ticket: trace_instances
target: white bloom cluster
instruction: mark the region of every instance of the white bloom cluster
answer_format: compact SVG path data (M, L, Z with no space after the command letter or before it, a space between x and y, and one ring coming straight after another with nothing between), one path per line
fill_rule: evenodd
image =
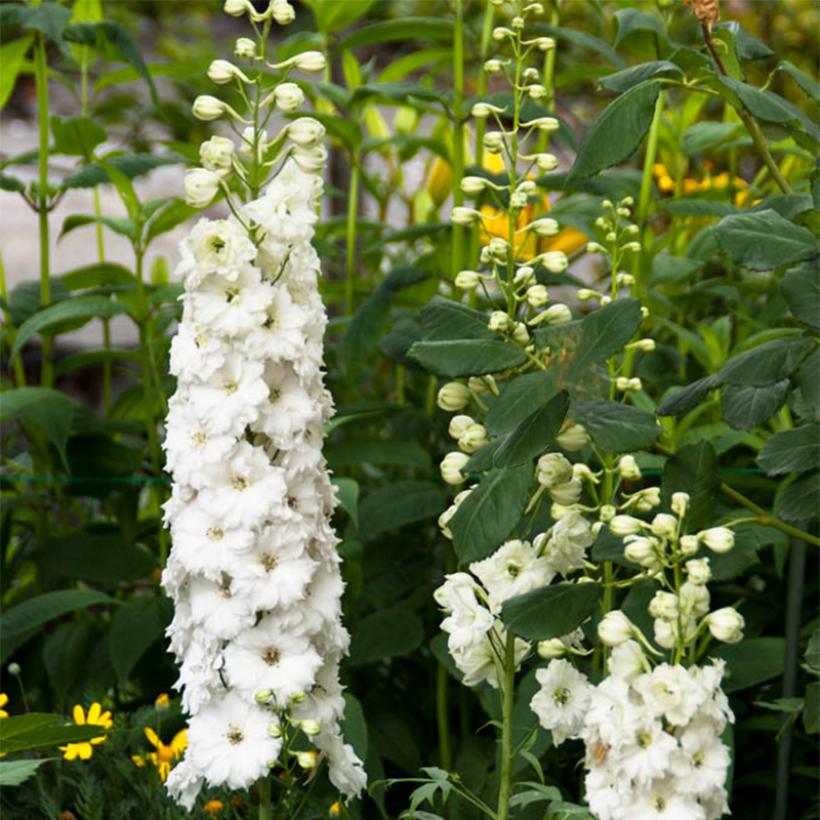
M650 672L639 643L627 641L613 651L609 663L609 676L595 687L566 660L555 660L536 673L540 688L530 703L542 726L551 730L556 746L568 738L581 738L586 746L586 799L597 820L714 820L728 811L725 782L730 760L729 750L719 739L728 722L735 720L720 685L724 667L722 660L705 667L660 664Z
M316 286L320 260L310 243L322 181L290 158L257 200L240 208L239 219L201 220L182 244L178 273L184 280L183 317L171 350L171 369L179 384L169 406L165 449L174 484L165 512L174 545L161 581L176 605L168 635L181 668L177 685L190 720L189 745L184 760L171 772L167 788L189 808L204 782L242 789L267 774L283 750L282 734L301 729L328 759L330 779L348 797L359 793L366 783L362 764L342 738L338 723L345 707L337 669L350 641L340 619L342 587L335 535L328 521L336 501L322 453L323 423L332 415L331 397L322 383L323 334L327 318ZM243 222L252 223L253 242Z
M499 673L503 665L507 635L499 618L504 601L549 584L557 575L566 576L583 566L585 550L593 543L592 530L588 522L575 510L570 510L557 521L550 530L537 536L532 543L516 539L507 541L488 558L469 564L469 572L459 572L446 576L445 581L434 593L434 598L446 614L440 626L448 635L448 649L457 667L464 675L464 684L472 687L485 680L495 688L499 686ZM457 495L456 502L439 520L446 537L450 535L446 525L465 496L469 494L469 490ZM515 662L517 667L531 648L528 642L515 638ZM577 636L566 636L566 647L577 642Z

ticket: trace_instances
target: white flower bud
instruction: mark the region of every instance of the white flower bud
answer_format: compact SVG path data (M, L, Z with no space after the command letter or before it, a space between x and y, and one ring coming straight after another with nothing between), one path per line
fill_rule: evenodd
M455 225L466 226L471 225L480 220L481 216L479 211L469 208L461 206L456 206L451 213L451 220Z
M506 37L514 37L515 33L511 29L504 27L497 27L493 29L492 34L493 39L497 41L501 41Z
M616 389L622 392L639 391L642 389L642 383L640 379L636 377L631 378L623 377L618 377L615 382Z
M622 478L629 480L636 480L641 478L641 471L633 455L623 455L619 460L617 469Z
M737 643L743 638L743 630L745 626L745 621L742 615L735 609L731 607L726 607L714 611L707 616L708 627L711 634L716 640L728 643Z
M264 689L256 692L255 696L255 700L258 704L263 705L267 704L272 702L273 698L273 694L272 690L268 689Z
M506 261L508 254L509 246L507 240L500 237L493 237L488 244L487 247L491 256L501 261Z
M485 102L478 102L473 105L471 112L472 116L478 119L484 119L490 116L492 113L501 114L506 111L506 107L501 107Z
M708 558L688 560L685 565L688 581L693 584L705 585L711 580L712 574Z
M502 69L502 64L500 60L496 59L488 59L484 64L484 70L488 73L499 73ZM474 112L474 116L477 116Z
M567 305L559 303L560 304L553 304L540 314L539 317L545 317L542 321L546 321L550 325L562 324L572 320L572 314L570 309Z
M525 23L523 17L519 16L514 16L511 21L511 25L513 29L518 31L523 30Z
M630 242L622 245L622 251L627 252L633 253L640 252L641 246L639 242Z
M498 131L488 131L483 138L483 146L489 153L496 154L500 153L502 151L504 143L504 138L502 133Z
M635 278L630 274L624 273L620 273L616 274L615 280L617 286L631 286L635 284ZM640 342L635 344L640 346ZM653 345L651 349L654 349L654 343ZM652 341L651 339L646 341Z
M469 459L468 455L462 452L456 451L452 451L445 456L440 465L440 471L443 479L447 484L456 485L463 483L468 478L460 472Z
M451 541L453 538L453 534L448 525L450 521L457 511L457 507L454 503L438 517L437 523L443 535Z
M461 409L467 405L471 398L470 390L463 384L456 382L448 382L439 389L437 396L437 403L438 407L445 411L454 412Z
M469 196L474 196L480 194L487 186L487 180L478 176L465 176L461 182L461 190Z
M528 203L528 198L526 194L516 191L510 195L510 207L513 209L522 209L526 207Z
M299 54L289 60L297 69L309 72L320 72L324 70L326 63L325 58L321 51L310 50Z
M529 305L534 308L540 307L547 303L548 299L548 292L546 286L538 284L529 287L526 292L526 299Z
M558 159L553 154L547 153L540 153L535 156L536 165L540 170L546 172L554 170L558 167Z
M211 202L218 191L221 179L220 175L212 171L202 168L189 170L184 177L183 185L186 203L192 207L201 208L206 206Z
M288 124L287 128L288 138L297 145L304 147L310 147L319 143L325 137L325 129L323 125L312 117L300 117Z
M278 738L282 737L283 733L280 723L278 719L273 719L268 725L267 729L267 733L270 737L274 738Z
M563 506L570 506L577 503L581 496L583 490L582 481L578 478L574 477L569 481L549 488L548 492L552 500Z
M487 443L487 438L486 429L481 424L473 423L466 428L458 439L459 446L465 453L473 453Z
M513 341L520 345L525 346L530 343L530 337L525 324L522 322L516 322L513 327L512 336Z
M682 611L691 617L698 618L703 616L709 611L710 601L710 595L706 586L692 583L688 581L681 585L679 593L680 597L680 606Z
M318 761L318 752L310 750L312 751L306 751L296 752L295 755L298 764L300 768L306 771L309 771L317 767Z
M292 158L302 170L308 173L319 173L325 166L328 154L326 148L322 145L318 145L308 148L304 148L297 145L293 147L291 155Z
M540 260L541 264L549 271L553 273L561 273L568 267L569 261L567 255L561 251L550 251L541 255Z
M676 638L676 626L673 622L660 619L654 620L654 634L655 642L664 649L670 649L675 646Z
M495 391L495 380L493 376L488 374L483 376L474 377L470 377L467 384L470 391L478 395L485 395Z
M685 535L680 538L679 543L680 549L683 556L689 556L694 555L698 552L699 546L699 542L697 536L693 535Z
M677 517L666 513L659 513L653 519L651 525L652 533L659 537L670 539L674 537L677 531L678 521Z
M684 492L676 492L672 494L671 505L671 510L679 517L685 517L690 498L689 494Z
M192 107L192 112L197 119L204 121L212 121L217 119L223 115L229 108L224 102L211 95L200 95L195 100Z
M503 332L509 329L511 321L507 313L503 311L497 310L491 313L488 324L488 330L495 332Z
M536 38L535 43L538 49L544 52L554 49L556 44L554 39L550 37L543 36Z
M226 60L218 59L211 62L206 75L215 83L220 84L226 84L234 79L238 79L246 83L251 83L250 79L237 66Z
M612 520L612 519L616 514L616 509L613 505L605 504L607 505L602 505L599 511L599 521L606 523Z
M223 7L224 12L235 17L239 17L246 13L249 9L254 10L249 0L225 0Z
M647 569L656 569L659 565L659 561L657 553L659 545L655 538L636 535L631 535L626 537L627 542L624 550L624 554L627 559Z
M547 95L547 90L543 85L537 84L530 84L524 88L531 99L539 99Z
M567 646L559 637L541 641L537 645L537 652L540 657L546 660L549 660L562 657L567 654Z
M214 136L202 143L199 150L200 158L205 169L215 172L224 172L230 170L235 150L234 142L226 137Z
M556 443L563 449L569 452L575 452L580 450L591 440L585 428L579 424L565 424L561 431L555 439Z
M647 513L661 504L660 489L657 487L650 487L641 490L633 495L630 502L636 511L640 513Z
M256 43L249 38L244 37L240 37L235 41L234 54L237 58L244 59L254 59L257 54L257 50Z
M657 591L651 600L648 609L653 618L659 618L665 620L676 620L678 616L678 601L677 597L674 593L663 591Z
M573 476L573 468L571 463L561 453L548 453L543 455L538 459L537 466L537 476L539 484L549 489L550 488L567 482L571 480Z
M277 108L282 111L288 113L295 111L304 103L305 96L302 90L297 84L290 82L282 83L275 87L273 93Z
M729 552L734 546L735 540L734 533L729 529L725 527L713 527L698 533L698 537L709 549L718 554L723 554Z
M476 423L473 418L468 415L460 414L452 418L448 426L448 433L453 439L458 440L467 429L467 428Z
M599 623L597 630L600 639L606 646L616 646L628 640L634 633L634 627L630 620L620 610L613 610L605 614Z
M515 271L513 283L518 286L522 286L527 285L534 280L534 269L529 266L522 266Z
M539 237L546 237L555 236L559 230L558 222L554 219L547 217L545 217L532 221L529 226Z
M321 727L317 721L309 719L300 721L299 725L300 729L308 736L313 736L319 734L321 731Z
M295 12L293 8L287 0L275 0L272 4L272 11L274 20L280 25L287 25L295 19ZM320 69L307 69L310 70L322 70Z
M463 270L458 273L455 278L454 283L458 289L466 291L472 290L477 287L480 280L480 275L478 272L467 270Z
M614 535L621 536L631 535L639 533L646 526L644 522L638 519L628 515L616 515L609 523L610 530Z

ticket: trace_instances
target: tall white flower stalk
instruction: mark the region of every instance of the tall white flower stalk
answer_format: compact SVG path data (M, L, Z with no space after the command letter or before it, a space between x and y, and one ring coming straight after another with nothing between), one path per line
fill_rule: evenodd
M238 789L260 782L261 816L268 816L270 772L287 784L327 759L330 779L347 798L358 794L366 783L362 765L338 728L345 707L337 669L350 641L341 621L342 583L331 517L336 501L322 452L323 425L332 415L332 399L323 384L323 335L327 317L317 289L320 262L311 242L322 182L324 128L311 117L293 119L271 138L265 128L275 110L293 113L305 99L299 86L287 78L292 69L321 71L325 61L319 52L305 52L276 65L265 61L265 44L272 21L285 25L294 18L287 1L275 0L261 13L244 0L227 0L224 10L235 16L247 14L258 37L238 39L234 52L244 65L216 59L207 74L217 84L234 84L248 109L244 116L214 95L197 98L193 113L202 120L226 119L239 140L214 136L200 147L203 167L190 171L184 182L189 203L204 207L221 191L233 212L226 220L201 219L182 243L178 273L184 284L182 321L171 348L171 369L179 384L169 406L165 447L174 490L164 510L174 544L161 582L176 605L168 636L181 668L178 686L189 721L189 745L184 758L167 779L170 793L190 809L204 783ZM270 85L270 70L279 72L278 83Z

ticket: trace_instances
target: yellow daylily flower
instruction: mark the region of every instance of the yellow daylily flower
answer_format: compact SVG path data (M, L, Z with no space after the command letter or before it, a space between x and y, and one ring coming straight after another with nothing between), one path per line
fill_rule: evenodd
M113 723L110 711L103 711L100 703L94 702L89 708L87 714L81 705L75 705L72 712L73 721L77 725L86 725L99 726L106 729L111 729ZM68 744L59 748L63 753L65 760L72 760L79 758L83 760L89 760L93 754L93 746L101 744L108 738L105 734L86 741Z
M187 737L187 730L182 730L175 735L170 744L165 744L154 730L149 727L145 727L144 732L147 739L156 751L146 754L147 759L157 768L161 781L165 781L175 762L180 758L188 744Z

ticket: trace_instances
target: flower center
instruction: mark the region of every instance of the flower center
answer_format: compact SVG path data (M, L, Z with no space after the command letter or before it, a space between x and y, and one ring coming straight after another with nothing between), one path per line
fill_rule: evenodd
M237 727L233 726L229 726L226 736L228 740L232 745L236 745L242 742L243 738L243 732Z
M650 734L646 732L638 732L636 739L637 744L640 748L645 749L651 745L652 739Z
M243 491L249 487L249 483L245 477L239 476L233 476L230 483L232 488L237 491Z
M508 575L512 578L516 578L521 572L521 568L519 564L511 562L507 566L507 571Z
M562 706L567 704L571 699L571 691L565 686L554 691L553 698L555 703Z
M264 652L263 659L266 664L270 666L274 666L277 665L280 659L280 654L279 650L274 647L270 647Z
M193 434L192 439L195 446L201 446L205 444L207 440L206 434L200 431Z
M268 553L263 553L260 559L262 565L264 569L268 572L272 571L277 565L277 559L275 556Z
M207 530L207 535L210 540L214 541L218 541L222 539L224 535L224 531L218 527L212 527Z
M653 806L656 811L661 812L665 811L666 805L666 800L662 796L656 795L653 801Z
M225 242L219 235L215 235L210 238L209 243L211 249L214 253L219 254L223 251L226 246Z

